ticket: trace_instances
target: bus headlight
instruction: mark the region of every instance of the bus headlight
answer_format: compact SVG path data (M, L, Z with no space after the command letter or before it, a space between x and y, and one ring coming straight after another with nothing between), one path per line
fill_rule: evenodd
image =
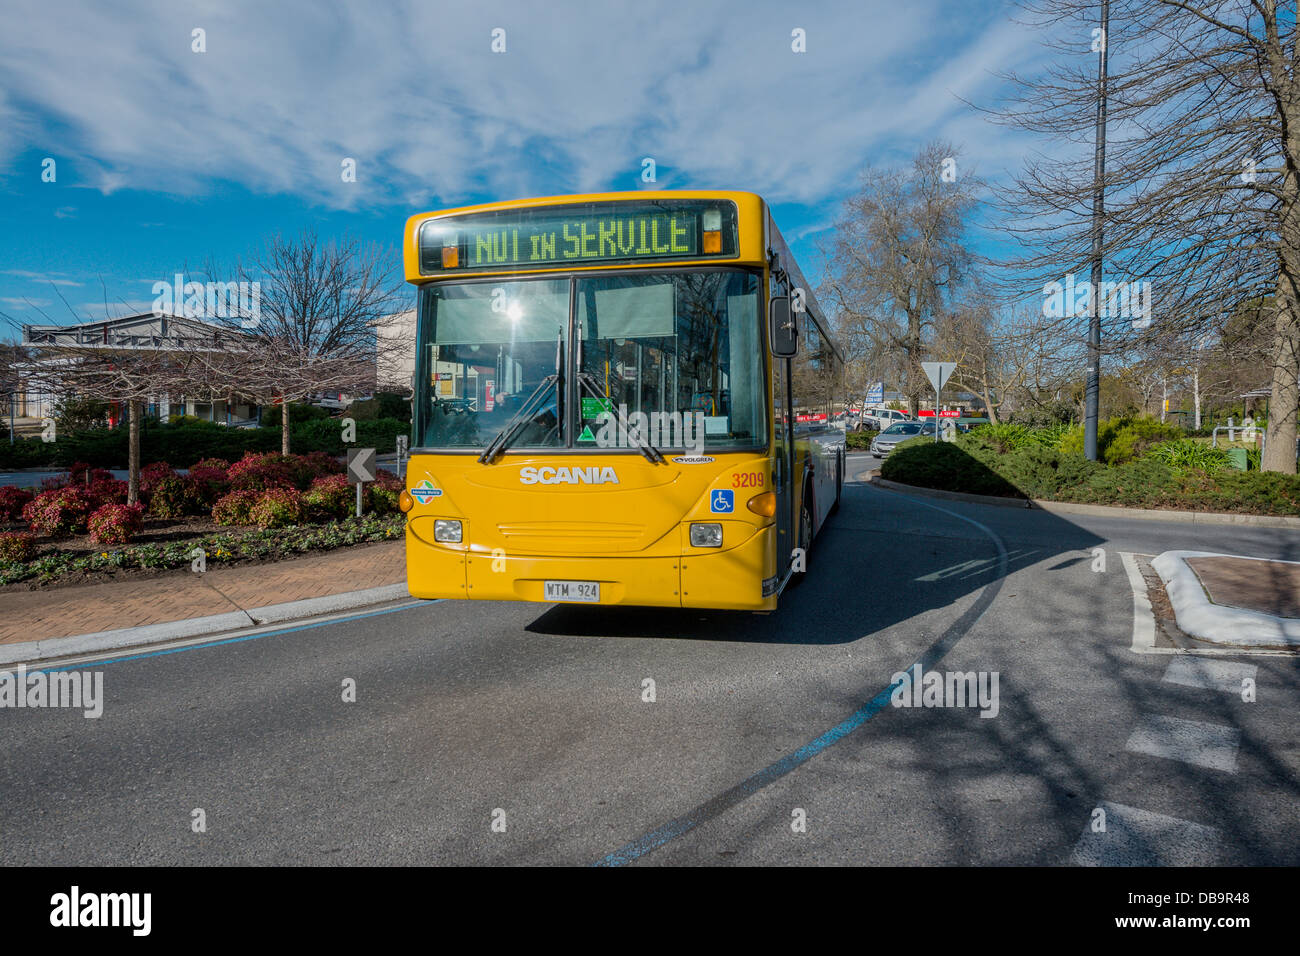
M693 547L721 547L723 534L721 523L691 523L690 528L690 542Z
M451 519L436 519L434 526L434 541L441 543L462 543L462 521Z

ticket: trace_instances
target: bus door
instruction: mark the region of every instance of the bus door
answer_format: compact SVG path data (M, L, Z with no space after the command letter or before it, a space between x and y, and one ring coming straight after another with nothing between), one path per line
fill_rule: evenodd
M776 573L779 584L785 577L789 569L793 549L797 546L796 495L794 491L794 421L790 388L791 364L789 359L773 357L773 410L774 432L772 475L772 488L777 497L776 514Z

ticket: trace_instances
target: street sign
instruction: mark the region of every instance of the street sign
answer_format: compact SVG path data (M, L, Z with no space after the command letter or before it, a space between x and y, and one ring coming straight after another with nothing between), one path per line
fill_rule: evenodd
M359 485L366 482L373 482L376 478L376 448L365 448L363 449L349 449L347 455L347 472L349 483Z
M923 362L922 366L935 390L935 413L936 423L939 416L939 399L942 388L956 368L957 363L945 362ZM934 440L938 442L940 438L940 430L936 424Z
M866 403L878 404L883 402L883 382L874 382L867 391Z
M944 362L923 362L922 366L936 392L940 392L956 367L958 363Z

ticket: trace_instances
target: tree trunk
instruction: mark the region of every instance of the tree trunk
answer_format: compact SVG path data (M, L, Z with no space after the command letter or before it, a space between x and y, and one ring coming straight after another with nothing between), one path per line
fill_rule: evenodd
M129 409L128 442L128 504L135 504L139 502L140 460L140 402L131 399L128 403Z
M282 411L281 434L282 441L281 454L286 455L290 455L290 414L289 403L286 396L282 395L281 407Z
M1276 336L1273 354L1273 368L1266 443L1261 462L1261 470L1296 474L1297 407L1300 403L1300 384L1297 380L1300 375L1300 323L1297 319L1295 296L1278 295Z
M1194 370L1194 430L1199 431L1202 426L1202 399L1199 384L1199 365Z

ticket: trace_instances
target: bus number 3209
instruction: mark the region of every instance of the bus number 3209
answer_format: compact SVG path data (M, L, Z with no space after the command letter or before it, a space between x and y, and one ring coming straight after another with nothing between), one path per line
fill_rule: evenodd
M746 487L762 487L764 483L764 476L762 471L755 471L754 472L738 473L733 475L733 487L737 488Z

